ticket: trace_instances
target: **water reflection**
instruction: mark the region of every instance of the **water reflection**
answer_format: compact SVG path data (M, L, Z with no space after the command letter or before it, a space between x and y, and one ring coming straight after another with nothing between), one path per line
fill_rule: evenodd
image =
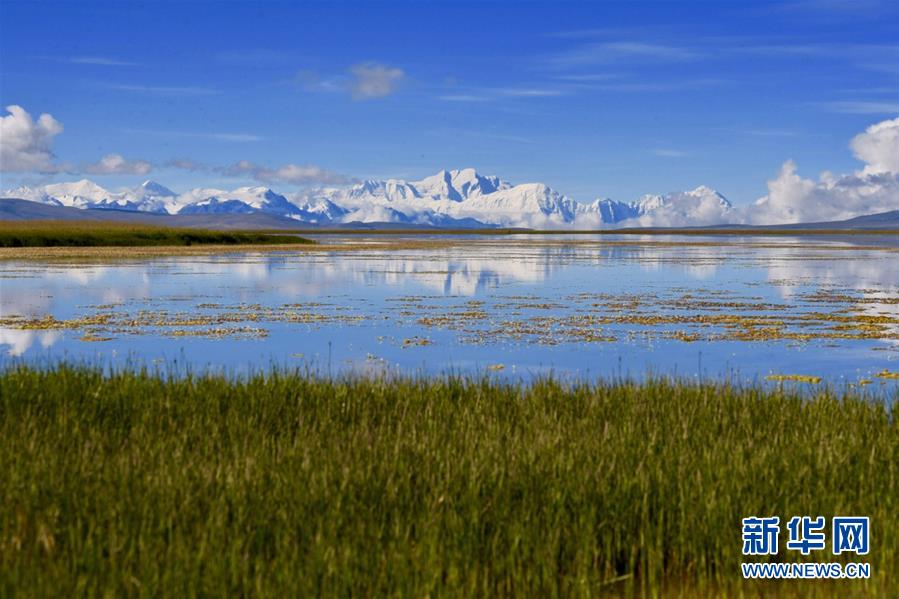
M0 328L0 346L6 346L6 353L11 356L21 356L28 350L34 346L37 345L44 349L49 348L62 337L62 333L58 331L42 331L20 330Z
M0 350L7 356L61 354L86 357L135 354L150 359L179 352L205 364L262 363L299 356L321 356L322 347L331 347L342 363L363 364L362 371L382 370L383 364L434 371L450 366L464 370L495 362L510 362L510 370L570 369L580 372L606 373L613 361L639 372L676 369L737 368L752 378L782 367L840 363L839 376L893 366L894 353L872 352L879 346L895 347L899 333L899 263L896 245L801 239L601 238L474 238L423 249L371 249L312 253L283 252L159 258L100 263L0 262ZM649 323L630 324L626 335L610 336L601 331L586 340L563 337L556 343L533 345L481 339L477 347L469 345L472 337L452 328L426 326L415 297L445 298L427 307L429 315L468 309L451 298L466 298L487 304L471 307L472 317L494 327L516 326L537 314L551 329L560 315L577 324L579 315L596 314L590 303L569 299L594 294L627 311L625 298L653 298L661 312L683 311L682 298L718 297L720 306L704 305L709 314L720 314L724 306L775 305L787 315L829 308L881 318L876 334L817 345L813 343L696 341L691 335L657 326L654 338ZM127 328L125 314L204 314L224 337L193 338L189 327L175 335L171 330ZM49 317L66 324L55 329L26 328L22 320ZM78 318L115 313L101 334ZM234 337L228 332L248 323L265 334ZM528 297L512 307L507 298ZM217 314L202 306L223 306Z

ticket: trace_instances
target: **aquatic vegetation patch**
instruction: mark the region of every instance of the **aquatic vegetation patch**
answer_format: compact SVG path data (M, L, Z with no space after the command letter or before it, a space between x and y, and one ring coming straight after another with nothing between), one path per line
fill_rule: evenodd
M559 314L539 313L550 311L531 299L498 296L473 308L470 302L459 305L419 302L405 305L403 316L416 311L427 313L414 321L421 326L453 330L461 333L463 341L480 344L508 340L550 345L577 342L613 342L625 339L633 332L686 342L707 341L744 341L748 342L791 341L801 342L847 340L899 340L899 313L867 313L854 295L830 295L824 312L823 296L814 298L815 310L806 310L801 303L797 305L764 302L720 290L716 293L667 295L595 293L576 294L566 298L567 304L554 308Z
M821 376L794 374L775 374L766 376L765 379L769 381L782 382L792 382L814 384L819 384L822 380Z
M269 307L258 304L241 304L229 306L206 303L198 304L194 310L172 311L163 309L107 310L94 314L67 319L58 319L51 315L35 318L26 318L20 315L0 316L0 327L24 330L85 330L84 341L108 340L117 335L160 335L170 337L187 337L194 336L212 338L241 337L253 337L260 338L268 336L268 330L259 326L251 327L245 323L274 323L283 322L306 325L343 324L359 323L365 319L362 315L345 313L345 307L315 302L306 305L295 303L274 307Z

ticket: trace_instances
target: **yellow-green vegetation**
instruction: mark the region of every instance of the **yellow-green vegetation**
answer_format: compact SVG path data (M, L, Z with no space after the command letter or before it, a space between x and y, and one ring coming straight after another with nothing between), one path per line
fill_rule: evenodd
M678 239L670 235L661 239L629 239L613 234L590 237L565 235L513 235L471 232L463 236L461 232L439 231L431 235L392 231L347 231L345 235L335 235L338 231L312 229L303 231L303 235L319 239L319 243L291 244L282 241L291 231L257 231L253 234L270 235L277 239L258 246L259 250L292 250L304 254L339 253L383 255L389 252L394 259L409 258L411 252L478 248L495 259L521 249L555 251L563 248L589 252L582 257L593 259L589 251L647 250L627 256L632 263L658 264L661 260L670 264L695 264L696 257L682 257L665 252L669 248L713 249L715 253L701 257L707 264L727 263L727 257L717 253L725 247L727 251L762 250L780 250L798 246L797 240L791 239L721 237L712 241L699 238ZM249 246L195 245L190 246L68 247L0 247L0 260L68 261L75 259L105 261L114 261L172 254L191 255L245 251ZM896 253L899 249L882 243L837 245L820 239L806 238L801 241L801 248L812 260L818 251L836 251L850 257L855 251L875 250L879 252Z
M344 313L340 306L315 302L304 304L286 304L273 308L255 304L243 304L232 306L204 303L196 306L196 310L174 312L164 309L150 310L142 309L135 312L117 311L114 305L97 306L98 311L91 315L61 320L47 314L39 318L26 318L15 315L0 317L0 327L24 330L75 330L85 332L81 340L95 341L110 340L121 334L142 334L175 337L199 336L216 338L233 337L265 337L270 333L266 329L249 323L285 323L309 325L339 324L351 324L361 322L364 316ZM427 345L431 342L425 338L416 338L414 345Z
M674 291L660 295L623 293L578 294L564 297L565 305L538 300L535 296L503 296L477 300L459 300L440 297L406 296L389 299L392 309L375 315L380 319L395 319L398 326L412 324L427 329L443 329L456 332L463 343L480 344L508 341L553 345L576 342L597 343L630 342L639 339L670 339L687 343L726 341L757 342L785 341L797 343L898 339L899 315L880 309L894 305L899 298L828 293L798 294L793 303L770 303L755 297L705 290L702 296ZM320 302L293 303L270 307L258 304L223 305L204 302L189 310L174 312L165 307L165 301L148 301L139 305L111 305L91 306L95 311L64 320L48 314L27 317L15 313L0 317L0 327L24 330L77 330L107 339L120 334L227 337L232 335L264 337L269 333L265 325L284 323L315 325L337 324L364 324L366 316L346 306ZM425 332L402 340L402 346L412 348L434 344ZM213 333L208 328L219 325Z
M79 221L0 221L0 248L57 247L91 247L114 246L118 247L220 245L247 245L306 244L314 242L294 235L275 235L257 232L225 231L164 227L118 223Z
M449 378L329 380L276 371L243 378L203 375L168 377L135 370L104 375L99 369L60 365L43 371L13 365L0 375L0 596L144 595L149 596L461 596L652 595L659 596L854 595L899 596L899 426L887 406L898 398L839 395L824 386L807 392L661 380L568 386L546 380L525 386ZM871 519L870 581L746 583L741 579L741 518L752 515L868 515ZM785 551L782 534L780 561L843 561L843 557Z
M819 384L822 379L820 376L793 374L778 374L776 375L770 375L765 377L767 381L784 382L793 382L813 384Z

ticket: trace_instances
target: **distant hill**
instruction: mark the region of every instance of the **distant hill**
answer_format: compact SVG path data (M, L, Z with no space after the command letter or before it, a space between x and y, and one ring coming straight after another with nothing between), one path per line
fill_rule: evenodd
M796 228L824 229L834 227L854 229L891 229L895 228L899 229L899 209L886 212L861 216L842 221L838 221L814 223L804 223L799 225L795 225Z
M784 231L862 231L867 230L876 231L880 230L889 231L895 230L899 233L899 209L885 212L860 216L845 220L804 223L789 223L770 225L725 224L698 226L676 227L630 227L614 229L615 232L624 233L659 232L669 231L696 234L719 232L730 232L757 231L761 232Z
M297 229L309 226L289 218L262 213L242 214L206 214L174 215L111 209L87 209L50 205L26 200L9 198L0 198L0 220L46 220L123 222L163 226L204 228L218 230L241 229Z

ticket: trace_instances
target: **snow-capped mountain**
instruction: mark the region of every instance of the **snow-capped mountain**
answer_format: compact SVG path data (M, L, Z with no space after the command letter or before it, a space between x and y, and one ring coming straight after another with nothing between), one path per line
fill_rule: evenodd
M40 202L52 205L91 209L111 209L156 212L174 212L166 208L174 205L177 194L159 183L147 181L132 189L117 191L110 191L87 179L74 182L50 184L42 187L33 188L25 186L3 192L5 196Z
M664 195L648 195L632 203L599 198L591 203L578 202L541 183L512 184L495 177L482 175L470 168L459 170L444 170L418 181L389 180L368 180L349 186L317 189L283 195L265 187L243 187L230 191L211 188L199 188L180 194L154 181L147 181L134 188L110 191L88 180L52 184L36 188L22 187L4 192L4 196L25 199L55 205L91 209L111 209L176 214L247 214L259 212L287 217L312 224L366 222L383 222L445 226L489 226L547 228L595 228L619 225L650 226L722 223L734 216L731 205L721 194L707 187Z
M243 213L262 212L286 216L293 216L301 214L301 210L284 196L264 187L243 187L232 191L212 190L195 190L178 199L184 199L176 213L184 214L215 213Z

